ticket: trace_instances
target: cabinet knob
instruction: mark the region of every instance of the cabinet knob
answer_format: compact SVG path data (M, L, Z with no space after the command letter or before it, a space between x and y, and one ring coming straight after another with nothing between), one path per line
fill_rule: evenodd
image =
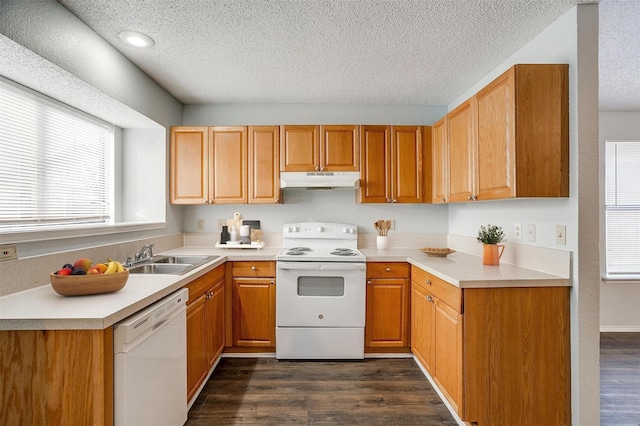
M386 270L386 272L391 272L391 268L387 267Z
M426 285L430 285L433 283L429 280L427 280L425 281Z
M320 171L324 171L324 167L320 167Z
M209 200L205 200L204 203L205 204L209 204Z
M367 282L367 285L370 285L371 283L371 282L369 279Z
M467 199L471 201L473 201L477 200L477 195L469 195Z
M433 303L433 297L431 295L427 295L426 298L428 302Z
M397 199L393 199L392 202L393 203L397 203Z
M446 198L442 198L441 200L443 203L446 202Z
M319 171L319 167L317 165L315 168L315 171Z
M386 202L388 203L392 203L392 200L391 199L387 199Z
M256 271L257 269L257 268L255 265L251 267L252 272L253 271Z
M273 285L276 283L272 280L271 282L270 280L270 284Z

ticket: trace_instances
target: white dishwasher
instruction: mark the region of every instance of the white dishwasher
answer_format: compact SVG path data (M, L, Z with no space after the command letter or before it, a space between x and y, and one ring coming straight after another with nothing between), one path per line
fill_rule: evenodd
M186 358L186 302L188 298L188 289L181 289L118 323L114 327L114 420L116 426L136 426L140 425L169 426L183 425L187 421Z

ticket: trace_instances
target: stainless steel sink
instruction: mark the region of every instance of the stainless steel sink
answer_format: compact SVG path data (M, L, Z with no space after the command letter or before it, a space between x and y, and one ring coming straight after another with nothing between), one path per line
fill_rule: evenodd
M179 275L185 273L185 272L194 268L194 265L190 264L179 264L175 263L171 264L155 263L145 263L132 266L128 269L131 274L170 274Z
M159 256L155 256L151 259L151 263L156 264L183 264L200 265L215 259L218 256L202 256L184 255L166 256L163 255Z

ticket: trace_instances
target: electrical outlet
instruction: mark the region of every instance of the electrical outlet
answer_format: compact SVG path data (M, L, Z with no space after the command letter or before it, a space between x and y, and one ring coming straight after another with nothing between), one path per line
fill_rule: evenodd
M531 242L535 242L536 240L536 228L535 224L529 224L528 227L528 241Z
M522 236L522 231L521 224L515 224L514 227L514 235L515 239L520 240L521 240Z
M196 229L200 231L204 230L204 219L200 218L198 219L197 220Z
M396 228L395 219L390 219L390 230L394 230L394 232Z
M556 225L556 244L559 245L566 245L566 226L562 225Z
M17 248L15 244L11 244L13 245L6 245L0 246L0 261L4 261L17 259Z

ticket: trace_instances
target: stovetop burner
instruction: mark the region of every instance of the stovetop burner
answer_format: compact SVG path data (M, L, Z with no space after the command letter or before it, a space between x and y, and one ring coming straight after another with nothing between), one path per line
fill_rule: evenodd
M350 251L334 251L329 253L332 255L341 256L353 256L357 255L357 253Z
M294 248L290 248L287 250L298 252L305 252L312 251L312 249L308 247L292 247Z
M287 250L286 255L299 256L303 255L307 255L307 252L303 251L288 251Z

